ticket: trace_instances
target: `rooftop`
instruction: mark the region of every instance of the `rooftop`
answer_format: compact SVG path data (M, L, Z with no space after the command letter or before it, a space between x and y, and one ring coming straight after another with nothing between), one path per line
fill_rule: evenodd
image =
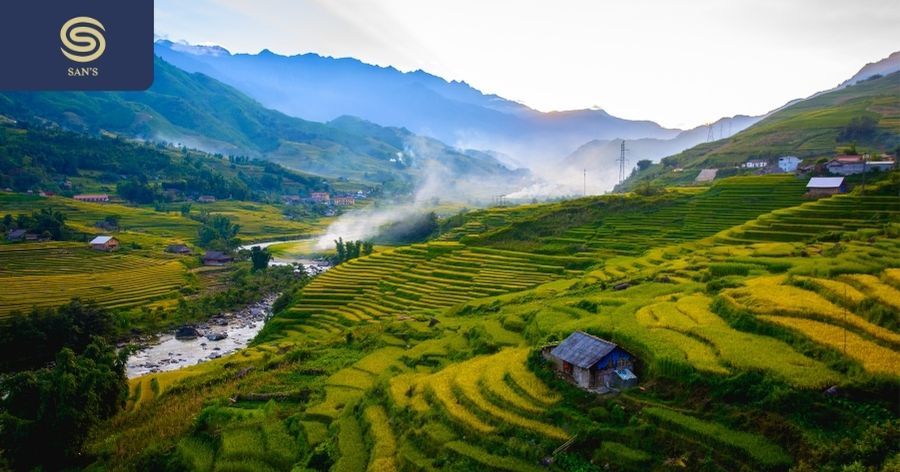
M809 183L807 184L807 188L833 188L840 187L844 181L844 177L815 177L810 179Z
M586 369L592 366L615 349L618 345L581 331L576 331L551 351L552 355L564 361L582 368Z
M108 243L110 240L115 239L111 236L99 236L95 238L90 242L91 245L104 244Z

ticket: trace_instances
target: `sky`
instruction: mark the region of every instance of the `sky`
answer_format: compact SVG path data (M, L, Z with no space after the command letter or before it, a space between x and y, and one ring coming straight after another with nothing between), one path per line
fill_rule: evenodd
M866 62L875 62L900 48L900 6L893 0L309 0L156 0L156 34L172 40L221 45L232 52L256 53L263 49L286 55L312 52L332 57L354 57L368 63L408 71L421 69L449 80L462 80L486 93L494 93L542 111L601 108L620 118L653 120L667 127L688 128L737 114L760 115L791 101L835 86L855 74Z

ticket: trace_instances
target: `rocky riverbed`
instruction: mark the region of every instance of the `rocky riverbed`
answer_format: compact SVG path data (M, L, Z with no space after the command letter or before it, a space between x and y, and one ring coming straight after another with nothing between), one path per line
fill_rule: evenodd
M144 347L130 356L127 365L127 377L132 378L151 373L169 371L197 364L227 355L247 346L262 328L272 313L272 306L277 296L273 294L260 301L233 313L223 313L204 323L170 332L146 343Z

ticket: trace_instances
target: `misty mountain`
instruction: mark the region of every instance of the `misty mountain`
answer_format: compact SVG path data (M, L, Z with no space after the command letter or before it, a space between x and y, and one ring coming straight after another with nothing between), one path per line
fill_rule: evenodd
M751 126L762 118L739 115L731 118L723 118L707 126L703 126L682 132L674 138L666 140L649 138L626 140L626 173L630 173L638 161L649 160L654 163L667 156L673 155L707 141L710 135L710 128L714 140L727 138ZM611 188L618 175L618 160L621 153L621 139L613 140L594 140L581 146L562 161L563 167L575 174L585 170L604 182L606 188Z
M319 121L329 121L343 115L352 115L386 126L405 127L417 134L430 136L460 148L485 149L501 152L526 163L564 156L588 141L597 140L654 138L669 139L677 137L680 130L666 129L653 122L625 120L612 116L601 110L584 110L544 113L495 95L484 94L464 82L448 81L422 71L404 73L392 67L376 67L351 58L338 59L311 54L281 56L266 50L258 54L233 54L220 47L194 46L158 40L155 53L177 66L191 72L201 72L237 88L266 106L296 117Z
M505 188L515 187L525 174L521 171L512 171L487 154L470 155L447 146L437 140L417 136L405 129L383 127L354 118L342 118L326 124L295 118L266 108L237 90L206 75L188 73L158 58L155 64L156 83L146 92L0 93L0 114L20 120L50 123L66 129L91 134L111 134L151 141L164 141L210 152L264 158L294 169L330 178L347 178L373 184L383 184L398 190L411 190L436 172L452 173L455 178L479 183L485 191L495 185Z
M841 88L852 85L876 75L888 75L895 72L900 71L900 51L896 51L887 57L876 62L866 64L859 72L838 87Z

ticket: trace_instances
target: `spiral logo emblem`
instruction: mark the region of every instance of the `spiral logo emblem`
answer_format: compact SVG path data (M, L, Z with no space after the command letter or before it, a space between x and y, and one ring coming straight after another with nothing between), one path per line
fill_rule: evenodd
M60 39L63 46L60 51L70 60L81 63L91 62L102 56L106 48L106 41L104 36L105 28L98 20L90 17L75 17L65 23L60 30Z

